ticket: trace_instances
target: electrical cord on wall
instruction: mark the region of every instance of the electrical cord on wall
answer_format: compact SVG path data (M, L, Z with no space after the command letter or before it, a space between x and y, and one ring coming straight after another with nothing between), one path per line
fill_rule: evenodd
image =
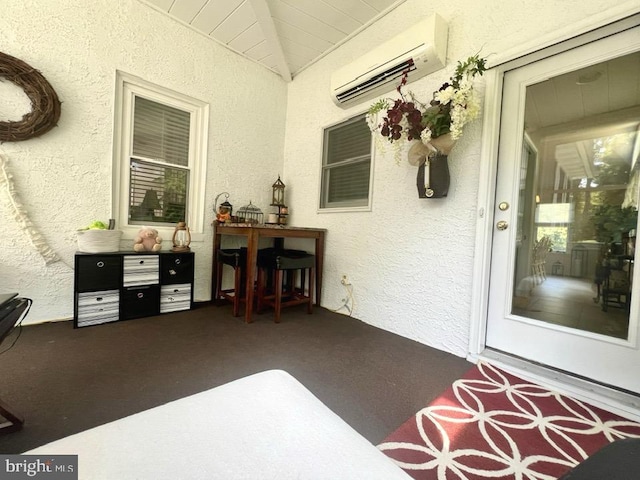
M335 314L343 309L347 310L349 316L352 316L353 311L355 307L355 303L353 295L353 285L343 280L341 283L345 288L347 295L346 297L342 299L342 305L336 309L332 310Z
M19 319L14 326L13 330L17 329L18 333L9 347L1 351L0 352L0 356L12 349L17 342L21 335L22 331L22 323L29 311L33 303L32 299L28 298L24 298L27 302L27 307L24 311Z

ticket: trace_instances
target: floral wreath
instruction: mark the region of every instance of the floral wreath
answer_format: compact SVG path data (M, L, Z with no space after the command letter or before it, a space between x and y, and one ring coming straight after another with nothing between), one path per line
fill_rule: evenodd
M433 98L428 105L417 100L412 92L403 93L402 89L407 83L408 71L405 71L396 90L401 98L394 100L387 98L375 102L370 108L367 114L367 121L372 132L377 132L391 143L406 141L419 140L433 152L440 151L440 148L434 146L436 138L449 134L448 142L450 145L462 136L463 127L480 114L480 104L473 86L474 77L483 74L486 69L486 60L477 54L470 57L464 62L458 62L454 75L433 94ZM382 122L378 124L379 112L385 112Z

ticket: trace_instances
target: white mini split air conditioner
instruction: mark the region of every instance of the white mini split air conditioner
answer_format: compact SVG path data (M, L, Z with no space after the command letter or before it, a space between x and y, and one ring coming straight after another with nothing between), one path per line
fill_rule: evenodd
M407 81L412 81L445 67L448 32L448 25L439 15L435 14L421 21L347 65L334 72L331 79L331 92L334 103L344 108L393 90L398 84L403 72L409 70Z

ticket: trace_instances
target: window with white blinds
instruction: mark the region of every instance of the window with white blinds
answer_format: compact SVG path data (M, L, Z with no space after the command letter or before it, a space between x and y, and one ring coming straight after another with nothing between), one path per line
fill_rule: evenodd
M172 224L186 219L188 214L189 160L190 130L190 113L135 95L134 100L133 137L130 164L130 191L129 224L168 223Z
M117 213L118 227L126 231L137 232L141 225L148 225L158 229L166 228L165 236L173 231L175 224L180 221L186 221L192 232L204 232L204 196L206 176L206 146L208 126L208 105L198 100L153 84L123 72L118 72L116 94L116 126L114 168L114 209Z
M372 136L364 115L360 115L347 121L328 128L324 129L322 178L320 209L363 207L368 207L370 202L371 168L371 150Z

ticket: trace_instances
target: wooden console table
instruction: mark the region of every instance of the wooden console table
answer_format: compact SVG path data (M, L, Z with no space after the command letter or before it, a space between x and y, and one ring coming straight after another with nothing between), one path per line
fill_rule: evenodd
M252 309L254 294L253 284L256 271L257 255L260 238L271 238L281 242L286 238L310 238L315 239L315 253L316 263L315 274L316 278L315 287L315 303L319 304L321 298L324 246L326 229L309 228L275 225L258 224L254 225L242 224L214 224L214 241L212 279L212 291L211 298L214 299L217 285L216 286L217 253L221 245L221 239L223 235L242 236L247 238L246 297L245 323L251 323Z

